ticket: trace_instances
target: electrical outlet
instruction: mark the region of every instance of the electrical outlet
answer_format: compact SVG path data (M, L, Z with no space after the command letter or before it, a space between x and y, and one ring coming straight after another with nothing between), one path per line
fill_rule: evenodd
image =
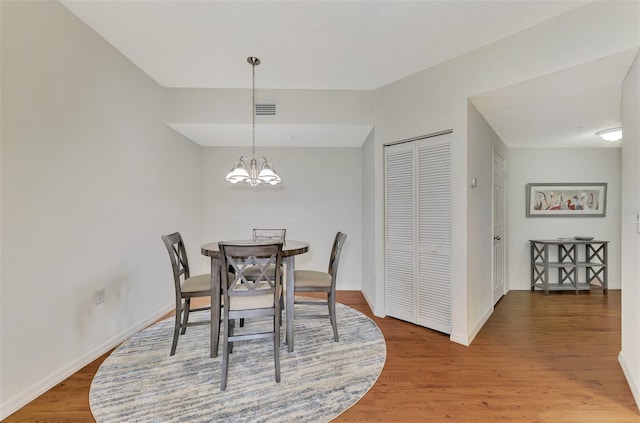
M100 288L96 290L95 295L95 302L96 306L98 304L104 303L105 299L105 288Z

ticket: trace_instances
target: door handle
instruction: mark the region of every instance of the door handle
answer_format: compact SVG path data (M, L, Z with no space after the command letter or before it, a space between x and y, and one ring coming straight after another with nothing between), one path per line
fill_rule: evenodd
M499 236L494 236L494 238L493 239L497 241L501 240L501 237Z

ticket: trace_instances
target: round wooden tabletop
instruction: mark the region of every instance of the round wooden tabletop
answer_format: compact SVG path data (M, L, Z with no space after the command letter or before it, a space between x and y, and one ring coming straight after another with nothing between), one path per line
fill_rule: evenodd
M302 241L290 240L286 240L283 246L282 256L285 257L293 256L305 253L309 251L309 243ZM213 243L209 243L202 245L201 252L204 256L219 258L219 245L217 241ZM233 240L227 242L252 244L256 242L251 240Z

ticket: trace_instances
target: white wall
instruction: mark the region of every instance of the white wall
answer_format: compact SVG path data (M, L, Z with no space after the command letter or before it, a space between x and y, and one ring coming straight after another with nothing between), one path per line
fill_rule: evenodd
M361 148L362 159L362 253L361 290L371 309L374 310L375 306L372 299L376 298L375 291L375 285L376 263L374 262L375 252L374 248L375 244L375 235L376 231L374 215L375 206L374 199L374 173L375 133L373 130Z
M467 135L467 99L479 94L632 48L638 47L638 2L604 2L596 1L474 51L376 90L376 156L375 171L376 193L383 193L383 164L380 151L385 143L453 128L452 145L454 183L452 201L453 212L452 279L452 294L453 308L459 313L453 321L452 338L462 343L469 343L479 322L476 316L467 316L466 304L470 309L483 309L469 293L483 289L484 285L474 286L478 281L468 278L467 255L474 253L468 247L468 237L483 238L481 233L475 234L476 228L467 228L467 185L468 175L467 168L483 158L469 155ZM376 201L376 228L383 228L383 202L381 198ZM375 262L383 262L382 238L377 238ZM384 286L383 271L376 272L376 286ZM487 239L484 248L492 249L491 240ZM376 297L373 301L377 306L385 303ZM376 289L376 296L382 295L382 290ZM383 310L376 310L376 314L384 314Z
M57 2L4 2L0 2L2 40L1 219L0 396L0 419L8 415L173 307L173 287L169 259L159 236L180 229L188 241L199 239L202 226L200 148L165 126L163 122L163 92L159 86ZM106 303L94 305L95 289L106 287Z
M468 324L470 329L470 338L474 338L493 311L493 248L487 248L488 244L493 246L493 156L494 150L502 154L503 158L508 159L508 151L503 142L472 103L468 101L468 124L467 128L468 136L467 221L467 239L468 253L467 257L468 277ZM477 185L474 189L470 187L470 180L473 176L477 179Z
M224 177L236 159L251 152L248 148L205 148L203 158L203 187L204 243L226 239L246 239L251 237L251 230L255 227L287 229L287 239L302 240L310 243L310 251L296 258L296 269L327 270L333 240L338 230L347 235L340 260L337 284L338 290L361 290L362 257L361 252L362 179L361 148L257 148L256 154L271 160L284 183L275 187L251 187L247 185L233 185L224 181Z
M637 56L623 84L622 113L623 132L622 151L622 214L621 218L622 266L622 345L619 360L636 402L640 409L640 306L640 247L640 223L638 223L640 210L640 123L638 117L640 113L640 60Z
M620 228L621 182L620 168L621 160L621 150L617 148L587 148L581 149L511 148L508 166L508 211L509 225L508 246L509 250L508 269L511 289L522 290L530 289L530 272L529 239L555 239L559 237L592 236L598 239L610 241L608 248L608 269L609 289L620 289ZM570 218L562 217L525 217L526 184L534 182L607 182L606 216Z
M373 95L371 91L351 90L341 90L259 89L256 93L256 102L276 103L277 113L271 116L256 116L256 123L259 128L259 144L282 148L297 147L360 147L373 128ZM246 145L246 135L252 132L247 106L251 104L251 91L244 89L219 89L167 88L165 92L165 118L168 125L203 146L213 146L234 147ZM283 137L283 131L289 135Z
M373 92L360 90L290 90L259 89L259 69L256 69L258 87L256 94L256 102L275 102L277 106L277 116L257 116L257 123L270 124L343 124L347 125L362 124L371 125L373 112ZM251 110L250 105L251 91L240 89L213 89L167 88L165 92L166 109L165 114L166 123L189 123L248 124Z

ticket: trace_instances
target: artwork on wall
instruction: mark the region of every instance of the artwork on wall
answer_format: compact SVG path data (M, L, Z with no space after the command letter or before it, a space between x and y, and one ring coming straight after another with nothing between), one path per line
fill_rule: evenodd
M604 217L606 213L606 183L529 183L526 187L526 217Z

